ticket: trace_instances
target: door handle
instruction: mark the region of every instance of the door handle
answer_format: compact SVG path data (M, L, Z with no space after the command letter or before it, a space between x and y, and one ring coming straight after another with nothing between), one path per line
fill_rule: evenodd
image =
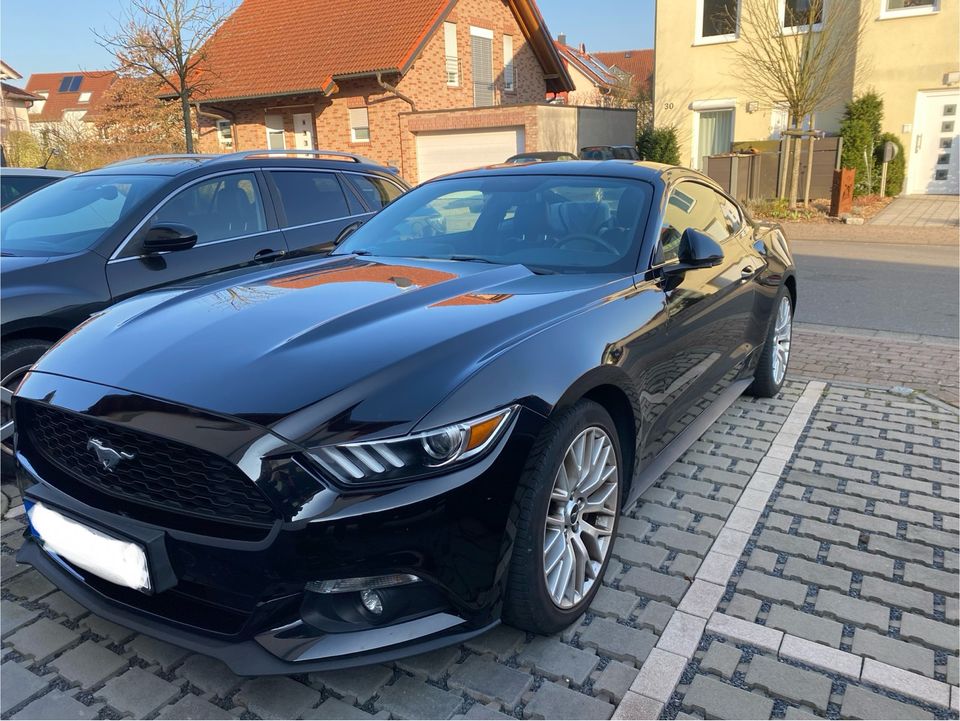
M284 256L287 253L283 250L264 249L256 253L253 258L254 262L262 263L276 260Z

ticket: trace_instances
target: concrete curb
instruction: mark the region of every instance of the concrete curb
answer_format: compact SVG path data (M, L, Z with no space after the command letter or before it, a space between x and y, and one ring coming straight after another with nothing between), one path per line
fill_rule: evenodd
M920 245L935 246L957 246L960 241L960 230L955 226L934 226L852 225L837 223L783 223L787 238L792 242L817 242L882 244L912 246Z

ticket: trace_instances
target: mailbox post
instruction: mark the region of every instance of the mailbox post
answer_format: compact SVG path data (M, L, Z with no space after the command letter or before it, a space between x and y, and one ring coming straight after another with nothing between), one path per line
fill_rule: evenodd
M888 163L895 159L899 151L895 143L891 141L887 141L884 145L881 177L880 196L884 198L886 187Z

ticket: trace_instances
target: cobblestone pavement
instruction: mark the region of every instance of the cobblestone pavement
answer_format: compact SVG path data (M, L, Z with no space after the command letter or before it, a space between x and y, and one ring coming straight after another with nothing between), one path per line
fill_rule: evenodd
M810 324L796 324L790 362L790 375L795 378L834 381L849 381L890 388L900 386L925 392L955 406L960 404L960 354L957 340L930 336L914 335Z
M2 526L2 718L505 718L806 717L957 717L957 561L957 415L952 409L876 391L791 380L779 399L739 399L624 517L604 584L586 617L560 635L543 639L503 626L464 645L400 661L341 672L258 679L238 678L217 662L153 640L91 615L13 559L22 527L15 517Z
M896 226L925 227L935 226L956 228L960 223L960 205L956 196L944 195L913 195L896 198L870 221L870 225L877 226L891 225Z

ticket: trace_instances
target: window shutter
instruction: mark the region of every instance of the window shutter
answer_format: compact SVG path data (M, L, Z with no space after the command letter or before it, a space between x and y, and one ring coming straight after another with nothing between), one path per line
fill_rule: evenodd
M474 101L476 107L494 106L493 62L492 57L492 38L471 33L472 55L472 69L474 89Z
M351 140L355 142L368 142L370 138L369 129L368 110L365 106L360 108L349 108L349 120L351 132Z
M514 91L515 87L514 62L513 37L509 35L505 35L503 39L504 71L504 86L506 91Z
M454 87L459 86L459 61L457 39L457 27L455 23L445 22L444 27L445 51L445 68L447 81L447 85Z

